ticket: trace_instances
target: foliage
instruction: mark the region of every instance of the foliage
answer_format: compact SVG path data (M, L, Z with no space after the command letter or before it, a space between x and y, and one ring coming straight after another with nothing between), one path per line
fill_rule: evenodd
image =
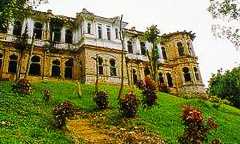
M230 101L233 105L239 108L240 108L240 76L239 78L240 72L240 67L237 67L230 71L226 71L224 74L220 69L217 74L213 74L211 80L210 78L208 92L211 95L215 95L222 99L226 99Z
M145 85L143 80L137 80L136 85L139 89L144 89Z
M43 92L43 98L45 102L48 102L50 100L51 96L50 91L47 89L46 88Z
M68 101L64 101L64 102L59 104L55 106L53 110L54 120L54 127L61 129L65 124L67 116L68 117L70 117L74 115L74 111L72 103Z
M197 109L190 106L186 106L183 108L182 119L183 121L185 126L185 130L183 135L179 137L179 143L184 144L200 144L204 142L207 138L207 136L210 130L217 129L218 127L218 125L214 122L212 118L209 118L207 122L207 124L205 124L202 112Z
M145 77L145 85L143 89L143 92L142 93L144 97L143 100L143 104L148 106L152 106L152 105L156 104L157 97L156 93L157 85L155 81L149 77Z
M200 92L198 91L194 91L182 90L178 95L178 96L186 99L199 98L197 99L208 100L209 98L209 96L205 93Z
M26 95L30 95L32 92L32 87L30 81L26 79L21 79L17 81L15 85L14 83L12 86L13 90L20 94Z
M165 84L159 84L159 88L158 86L160 92L162 92L169 93L170 91L169 87Z
M214 36L221 38L226 38L232 42L235 46L235 47L239 48L240 44L240 36L239 25L238 25L240 18L240 2L239 4L238 0L210 0L210 5L208 9L214 19L221 19L222 21L223 22L219 24L216 24L212 26L212 29ZM224 21L225 23L224 25L222 24Z
M125 95L125 96L120 98L119 102L120 106L120 111L124 117L131 118L136 116L138 107L138 101L136 95L135 95L131 92Z
M102 110L102 109L106 109L108 106L109 101L108 103L108 97L107 93L103 91L98 91L100 92L97 92L94 98L94 102L95 101L98 108Z

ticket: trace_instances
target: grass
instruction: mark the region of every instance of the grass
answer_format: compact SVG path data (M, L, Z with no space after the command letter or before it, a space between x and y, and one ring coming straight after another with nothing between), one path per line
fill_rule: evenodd
M1 125L0 132L0 141L4 143L72 143L71 137L63 133L65 132L56 130L51 126L52 116L51 111L56 104L68 99L79 108L85 111L95 113L101 113L95 111L95 104L92 99L94 91L94 85L82 85L83 95L80 99L75 92L76 85L72 82L45 82L33 83L33 91L34 89L33 95L21 97L11 92L11 82L0 82L0 121L9 121L12 125L9 126ZM206 118L210 116L219 124L219 128L209 135L209 139L220 138L223 143L239 143L240 141L239 133L240 125L240 110L230 106L222 105L218 108L215 108L212 103L196 99L188 100L163 93L158 93L158 104L151 108L144 108L140 107L137 118L128 121L126 125L137 126L142 125L149 131L157 133L169 143L177 143L177 137L183 133L184 128L180 118L182 106L188 104L199 108L204 114ZM105 112L110 125L116 125L119 117L117 98L118 87L109 85L100 85L100 90L106 91L109 95L109 100L111 108ZM51 102L47 103L43 102L42 93L43 89L49 89L52 96ZM133 90L139 97L140 95L140 90ZM126 94L127 89L123 90Z

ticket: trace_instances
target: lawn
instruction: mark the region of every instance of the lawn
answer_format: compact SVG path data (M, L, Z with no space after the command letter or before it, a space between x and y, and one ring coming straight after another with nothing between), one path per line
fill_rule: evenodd
M33 94L28 96L19 96L12 92L11 91L11 82L0 82L0 136L0 141L4 143L72 143L71 137L62 131L56 130L51 126L52 120L52 110L55 105L65 100L69 100L77 107L87 112L94 113L102 113L95 110L95 105L92 99L94 91L94 85L82 85L83 95L81 98L75 93L76 85L72 82L43 82L33 83ZM157 133L165 140L169 143L177 143L177 137L182 133L184 128L180 118L181 114L181 109L183 105L189 104L198 108L203 112L206 118L210 116L219 124L219 128L214 132L209 135L209 139L216 138L220 138L223 143L239 143L240 141L239 133L240 129L240 110L230 106L222 105L218 108L213 107L212 103L196 99L188 100L163 93L158 93L158 104L151 108L144 108L140 107L137 118L129 120L126 125L143 126L149 131ZM110 109L104 112L107 115L108 125L118 125L117 120L119 114L118 109L118 103L117 99L118 87L110 85L100 85L100 89L106 91L109 95ZM50 102L45 103L42 97L42 91L45 89L49 89L51 93L52 97ZM133 91L140 97L141 92L137 89ZM1 124L3 121L7 121L7 124ZM125 89L125 93L129 90Z

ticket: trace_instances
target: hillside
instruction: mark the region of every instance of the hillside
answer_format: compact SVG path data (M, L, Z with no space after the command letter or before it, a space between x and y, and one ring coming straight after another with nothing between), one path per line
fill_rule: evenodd
M101 85L100 89L108 92L110 99L110 109L101 112L95 110L95 105L92 99L94 89L94 85L82 85L83 95L80 99L75 92L76 85L72 82L47 82L33 83L33 94L29 96L19 96L11 92L11 82L0 82L0 141L4 143L69 143L73 142L70 135L66 132L56 130L51 126L52 118L52 110L55 105L65 100L69 100L77 107L89 114L98 116L101 115L100 117L90 121L94 124L99 125L102 127L110 128L115 126L128 128L129 127L136 126L145 127L147 131L157 133L163 139L169 143L177 143L177 137L182 134L184 128L180 118L181 114L181 109L183 105L189 104L198 108L203 111L205 118L210 116L219 124L219 128L209 136L209 139L216 138L220 138L225 143L239 143L240 141L239 133L240 125L240 110L230 106L222 105L218 108L213 107L212 103L196 99L188 100L163 93L159 93L158 98L158 104L152 108L146 109L140 107L137 118L126 121L122 121L119 115L117 100L118 87L109 85ZM51 93L52 97L50 102L45 103L42 97L42 91L45 89L49 89ZM136 93L140 96L140 90L135 90Z

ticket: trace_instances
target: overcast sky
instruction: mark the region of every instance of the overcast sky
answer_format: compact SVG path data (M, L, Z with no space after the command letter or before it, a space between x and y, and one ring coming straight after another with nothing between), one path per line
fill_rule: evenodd
M122 14L124 15L124 21L129 22L129 27L136 26L136 29L143 31L149 26L153 24L157 24L162 34L177 31L181 31L186 30L195 32L197 37L194 42L194 48L196 53L199 58L200 68L203 79L206 86L207 86L211 73L216 73L218 69L222 68L224 69L230 69L240 64L240 51L236 50L231 43L226 40L217 39L212 36L211 30L211 26L214 22L211 17L207 11L207 8L209 4L209 0L117 0L49 0L48 4L41 5L38 9L45 11L48 9L52 9L54 14L64 15L69 16L75 17L76 13L79 12L84 8L98 15L106 17L110 17L119 16Z

